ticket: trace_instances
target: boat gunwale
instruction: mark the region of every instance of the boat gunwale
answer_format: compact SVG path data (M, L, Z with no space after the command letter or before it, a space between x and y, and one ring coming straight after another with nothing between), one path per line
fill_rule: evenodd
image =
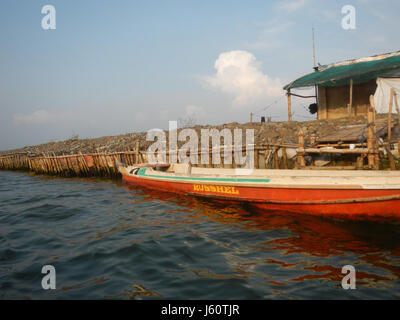
M164 181L168 180L172 183L200 184L203 183L211 185L223 185L256 188L281 189L308 189L313 190L317 189L330 190L396 190L400 189L400 183L395 185L380 184L372 181L374 183L356 184L333 184L303 184L289 183L283 184L269 183L270 179L263 179L266 181L257 181L251 182L250 179L242 179L245 181L240 181L240 178L231 177L228 181L221 181L219 177L204 177L199 179L195 177L169 172L169 173L157 171L150 168L140 168L144 171L150 170L158 175L148 174L137 175L126 172L122 174L138 179L140 178L157 181ZM308 177L298 177L303 179ZM366 179L368 177L358 177ZM343 179L348 177L339 177Z
M260 183L235 182L213 181L212 180L206 181L190 180L190 178L183 180L182 179L176 180L172 178L166 177L158 178L146 176L141 176L125 174L124 175L140 180L141 179L156 181L165 182L166 180L171 183L188 184L198 184L217 185L230 186L245 187L254 188L277 189L313 189L336 190L362 190L366 189L359 185L336 185L338 186L330 185L285 185L269 184L258 182ZM397 188L393 189L397 191ZM389 188L384 190L390 190Z

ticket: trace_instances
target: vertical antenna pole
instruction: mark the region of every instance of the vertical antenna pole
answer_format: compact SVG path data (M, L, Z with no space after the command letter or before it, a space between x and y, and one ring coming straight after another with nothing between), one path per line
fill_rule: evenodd
M316 29L312 28L312 37L313 53L313 57L314 69L316 66L316 60L315 45L315 30Z
M313 52L313 56L314 70L316 73L317 69L316 59L315 46L315 30L316 29L312 28L312 40ZM318 106L318 87L316 85L314 86L315 88L316 103Z

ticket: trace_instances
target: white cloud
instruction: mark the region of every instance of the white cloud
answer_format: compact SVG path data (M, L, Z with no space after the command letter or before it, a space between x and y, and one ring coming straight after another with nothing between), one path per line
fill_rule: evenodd
M26 114L18 113L13 115L13 119L14 121L17 125L28 124L28 125L33 124L44 124L51 123L60 118L61 116L62 115L56 113L50 112L46 110L37 110L30 114Z
M302 8L308 4L310 0L295 0L293 1L281 1L278 6L278 9L281 9L286 11L293 12L298 10Z
M277 97L283 95L282 85L280 79L272 79L263 73L261 69L261 64L252 53L245 51L231 51L220 54L215 63L216 74L214 76L205 78L206 83L212 87L224 93L231 94L234 98L234 106L238 106L251 105L265 101L271 97Z

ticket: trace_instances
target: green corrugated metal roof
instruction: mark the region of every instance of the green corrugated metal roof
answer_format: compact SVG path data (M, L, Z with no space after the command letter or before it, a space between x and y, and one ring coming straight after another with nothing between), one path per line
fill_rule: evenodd
M304 76L285 86L284 89L297 88L315 86L330 87L348 85L351 79L353 79L354 84L364 83L379 77L391 76L396 69L400 70L400 55L394 55L383 59L379 59L370 61L352 62L343 65L339 64L327 68Z

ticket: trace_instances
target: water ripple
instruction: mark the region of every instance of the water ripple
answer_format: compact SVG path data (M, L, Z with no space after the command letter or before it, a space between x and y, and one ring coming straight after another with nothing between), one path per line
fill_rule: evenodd
M96 179L69 179L35 176L20 173L0 172L0 298L9 299L253 299L400 299L400 221L377 220L373 221L350 221L277 213L259 214L239 205L218 203L136 188L122 183ZM341 288L341 267L347 264L355 265L357 272L357 290L346 291ZM57 272L57 290L51 291L41 289L41 267L47 264L53 265Z

